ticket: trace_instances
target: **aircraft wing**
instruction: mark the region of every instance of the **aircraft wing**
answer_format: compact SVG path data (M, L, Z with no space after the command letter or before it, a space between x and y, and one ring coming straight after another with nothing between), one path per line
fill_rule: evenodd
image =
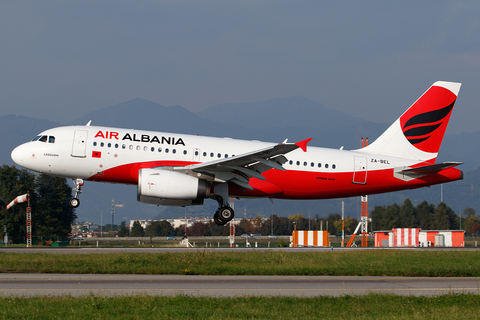
M463 164L462 162L445 162L443 163L429 165L413 168L403 169L401 172L406 174L411 173L422 174L422 173L426 174L430 174L438 172L443 169L444 169L457 166Z
M216 182L231 182L243 188L253 190L249 184L249 179L253 177L262 180L267 180L261 174L267 170L274 169L285 171L282 165L288 160L284 155L299 148L306 152L307 143L312 139L311 138L295 143L287 143L285 139L283 143L228 158L220 159L208 162L186 166L178 167L174 167L173 170L180 171L193 172L206 175Z

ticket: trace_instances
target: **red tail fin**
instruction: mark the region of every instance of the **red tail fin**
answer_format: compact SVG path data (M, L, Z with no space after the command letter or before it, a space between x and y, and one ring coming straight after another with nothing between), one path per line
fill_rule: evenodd
M434 84L431 88L414 103L400 118L400 124L404 135L409 142L417 148L425 152L434 153L438 153L446 129L448 124L451 113L457 97L457 95L448 89Z
M433 84L425 93L372 144L362 150L366 152L409 158L425 161L435 159L440 148L461 84L459 83L438 81Z

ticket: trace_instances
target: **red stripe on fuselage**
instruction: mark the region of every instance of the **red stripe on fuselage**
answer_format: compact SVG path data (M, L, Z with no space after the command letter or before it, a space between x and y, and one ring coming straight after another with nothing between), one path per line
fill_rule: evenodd
M178 166L185 166L198 163L199 162L173 161L148 161L150 162L131 163L122 165L105 170L100 174L94 175L87 179L91 181L116 183L137 185L138 181L138 170L145 168L165 167Z
M230 185L229 192L231 196L246 197L272 197L286 199L325 199L368 195L423 187L462 179L463 175L461 170L454 168L447 168L435 174L426 175L409 181L405 181L394 177L394 170L390 169L367 171L367 184L352 184L353 172L319 172L287 170L283 171L272 169L262 174L268 181L251 178L249 183L255 190L244 190L234 184ZM127 164L105 170L100 174L92 176L87 180L137 185L138 181L138 171L143 168L165 167L172 166L185 166L199 162L167 161L152 161L148 162Z

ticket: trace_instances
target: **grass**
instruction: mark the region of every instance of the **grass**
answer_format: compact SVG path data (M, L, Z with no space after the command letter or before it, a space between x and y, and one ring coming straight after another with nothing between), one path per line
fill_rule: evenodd
M433 297L398 296L387 294L370 294L365 296L319 297L313 298L279 297L254 297L218 298L178 296L170 297L156 297L144 295L125 297L98 297L93 295L79 298L68 297L0 298L0 317L4 319L166 319L284 319L376 319L480 319L480 299L475 294L451 294Z
M253 250L249 252L215 252L215 250L206 250L198 252L166 253L122 253L100 254L52 254L30 253L26 254L0 253L0 272L43 273L97 274L184 274L207 275L289 275L380 276L439 277L480 277L480 251L430 251L390 250L303 252L279 252L275 251L261 252Z

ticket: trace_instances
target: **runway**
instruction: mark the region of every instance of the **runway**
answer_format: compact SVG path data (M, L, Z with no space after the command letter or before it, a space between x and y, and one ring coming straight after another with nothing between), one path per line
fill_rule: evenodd
M168 253L199 252L209 251L214 252L250 252L254 251L261 252L277 251L286 252L314 252L337 251L343 252L348 251L371 250L397 250L404 251L404 250L415 251L479 251L480 247L437 247L423 248L419 247L389 248L376 248L372 247L360 248L341 248L337 247L333 248L327 247L299 247L295 248L287 247L255 248L231 248L225 247L217 248L193 247L195 248L175 247L120 247L116 248L88 247L66 247L62 248L48 247L20 248L12 247L0 247L0 253L20 253L24 254L31 253L64 254L98 254L117 253Z
M229 297L248 296L287 296L310 297L322 295L334 296L351 295L358 295L370 293L391 293L399 295L431 296L452 293L480 293L480 280L475 278L435 278L379 277L287 276L201 276L179 275L120 275L86 274L79 275L65 274L27 274L9 273L0 275L0 296L60 296L65 295L76 296L93 295L106 296L135 295L140 294L164 296L178 295L199 296Z

